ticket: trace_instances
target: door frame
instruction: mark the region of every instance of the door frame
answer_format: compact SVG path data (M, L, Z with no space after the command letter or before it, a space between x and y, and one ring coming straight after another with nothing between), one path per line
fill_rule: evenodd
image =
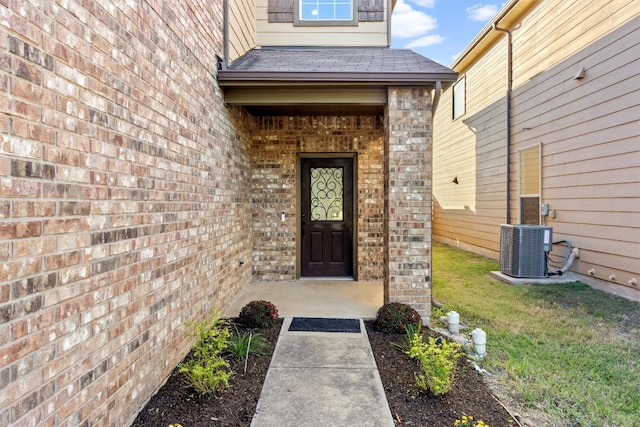
M301 224L301 217L302 209L301 202L302 198L301 177L301 163L302 159L352 159L353 181L352 185L353 189L352 206L353 211L352 220L352 272L353 280L358 280L357 258L358 246L358 213L357 209L358 203L357 180L358 172L358 157L357 152L335 152L330 153L322 152L302 152L296 153L296 228L295 234L296 238L296 278L301 280L301 255L302 247Z

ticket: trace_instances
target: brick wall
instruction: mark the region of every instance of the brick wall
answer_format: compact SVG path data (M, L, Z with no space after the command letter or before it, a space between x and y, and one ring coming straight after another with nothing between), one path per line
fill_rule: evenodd
M222 1L193 0L188 2L131 0L37 1L0 0L0 313L0 425L126 426L191 347L191 338L185 336L184 322L201 319L214 307L224 307L238 288L251 279L250 262L240 267L238 259L251 259L250 144L248 118L238 110L225 110L215 81L216 55L221 53Z
M431 311L431 271L432 145L431 120L431 100L427 89L405 88L389 88L388 93L388 104L385 123L386 132L385 145L385 201L384 222L388 233L385 238L384 270L385 302L401 302L409 305L418 311L427 324Z
M358 277L361 281L382 279L383 219L383 145L384 139L382 117L378 116L308 116L294 117L274 116L270 117L256 117L252 134L252 172L254 212L253 217L254 236L253 245L253 279L258 280L292 280L296 278L296 153L332 153L339 152L358 153L357 188L358 233L353 242L358 245ZM286 221L282 224L280 214L284 210L286 214Z

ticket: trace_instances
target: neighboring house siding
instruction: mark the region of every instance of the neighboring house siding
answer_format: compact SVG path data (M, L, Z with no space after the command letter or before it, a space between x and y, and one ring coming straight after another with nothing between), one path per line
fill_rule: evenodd
M229 21L227 25L228 36L229 56L227 59L231 62L256 46L256 31L255 26L256 22L255 15L255 0L235 0L228 2L228 17Z
M359 280L378 280L383 278L383 249L384 169L384 131L381 116L304 116L300 117L272 116L266 117L256 117L252 136L252 198L254 206L253 275L254 280L296 280L296 241L298 234L296 230L296 169L297 153L357 153L357 232L353 240L357 249L357 275ZM279 218L282 211L286 212L286 219L283 224Z
M288 12L288 2L284 2L282 7L278 8L278 13L269 13L269 0L256 0L256 41L259 46L378 46L384 47L389 45L388 33L387 10L385 6L382 21L360 21L357 26L317 26L305 27L295 26L290 20ZM279 16L278 21L290 21L286 22L270 22L270 14L273 21L275 15Z
M567 239L582 250L571 270L584 274L593 269L595 278L640 289L631 279L640 280L640 99L640 21L638 3L631 1L589 2L577 7L576 2L548 1L538 2L513 28L513 69L511 175L511 223L518 223L518 150L537 145L541 145L542 161L541 199L555 212L556 218L547 217L547 225L554 227L554 240ZM444 93L434 123L434 238L497 258L499 247L499 224L506 222L506 203L506 73L506 55L506 36L502 35L488 50L463 69L455 70L466 76L467 114L456 121L451 120L450 89ZM484 77L475 86L472 74L481 70ZM573 79L583 66L585 70L583 79ZM475 135L460 124L476 128ZM451 181L457 174L459 183L456 187ZM466 188L466 179L476 180Z
M590 269L594 269L596 278L607 279L612 275L616 277L614 281L625 284L640 273L640 97L640 17L611 33L555 66L531 79L514 92L514 150L536 143L542 143L542 201L557 213L556 219L548 219L548 224L554 227L555 239L565 238L581 249L580 259L576 262L574 270L584 274ZM572 78L581 67L585 67L585 78L578 80Z
M107 8L102 1L66 2L25 2L10 9L0 1L0 191L0 425L127 426L191 348L194 338L188 335L183 324L204 319L214 307L224 308L251 276L250 262L240 267L238 259L251 260L250 146L248 116L238 108L226 109L213 72L222 47L222 2L130 1Z
M514 56L514 88L526 83L529 79L545 71L578 52L640 13L640 5L637 0L579 1L546 0L541 2L523 18L519 28L513 30Z
M495 45L485 56L483 62L475 64L463 73L466 86L466 113L452 122L452 89L445 91L439 104L434 124L434 141L439 141L434 146L434 217L433 230L435 239L446 241L481 248L488 254L499 250L495 238L499 233L499 224L505 222L506 202L505 194L506 124L505 104L506 92L506 43L502 42ZM451 182L457 177L458 184Z

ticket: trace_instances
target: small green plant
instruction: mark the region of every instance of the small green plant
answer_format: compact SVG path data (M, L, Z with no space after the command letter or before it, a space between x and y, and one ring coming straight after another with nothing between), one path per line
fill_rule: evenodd
M475 422L473 416L468 416L464 415L461 419L456 419L454 425L457 427L490 427L489 424L484 423L482 420L476 421Z
M374 324L375 328L383 333L392 334L397 334L405 332L407 327L416 326L421 325L422 321L421 317L417 311L405 304L399 303L389 303L384 305L378 310Z
M268 328L272 326L274 322L278 317L278 311L274 304L270 302L262 300L258 300L254 301L251 301L242 308L238 318L239 322L250 328Z
M436 339L429 337L427 342L424 342L422 331L418 329L408 336L408 349L406 353L410 357L417 360L422 373L416 374L416 383L421 389L430 391L436 396L445 394L450 391L453 384L456 363L461 354L461 350L460 345L454 342L448 342L440 338Z
M421 333L421 326L423 326L420 323L416 324L410 324L405 326L405 334L401 342L392 342L391 346L406 354L409 350L411 346L411 341L413 336L418 333Z
M236 327L235 332L230 338L228 343L227 352L233 355L243 362L244 362L244 371L246 373L249 355L255 355L262 356L264 349L267 345L267 341L260 333L244 332L241 333Z
M430 317L432 324L437 324L440 320L441 317L446 317L448 312L452 310L443 305L442 307L433 307L431 313L431 317Z
M201 395L207 394L226 389L233 372L229 370L229 363L221 356L228 346L230 332L226 325L226 321L220 318L220 314L217 310L208 321L197 323L193 328L191 334L197 338L192 354L186 361L178 365L179 371L185 375L188 383Z

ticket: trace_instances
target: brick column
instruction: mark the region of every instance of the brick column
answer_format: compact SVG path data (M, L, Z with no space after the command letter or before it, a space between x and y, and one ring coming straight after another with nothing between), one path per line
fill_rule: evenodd
M431 99L427 88L389 88L388 93L388 105L385 116L385 211L384 216L385 228L384 267L385 302L400 302L410 305L422 315L424 324L428 324L431 311L431 220L432 198L432 152Z

